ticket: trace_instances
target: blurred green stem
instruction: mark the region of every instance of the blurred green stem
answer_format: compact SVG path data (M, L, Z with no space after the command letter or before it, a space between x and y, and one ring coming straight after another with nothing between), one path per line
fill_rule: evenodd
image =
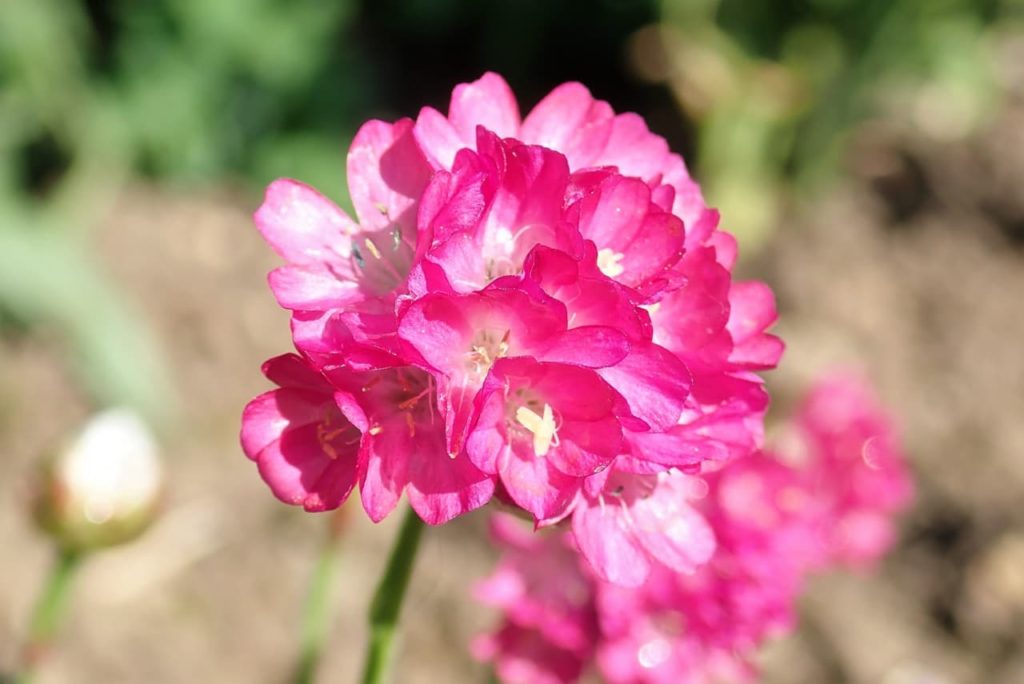
M312 684L315 680L316 673L328 635L333 612L334 596L332 589L340 560L340 526L332 520L313 573L303 611L299 661L295 679L296 684Z
M383 575L375 593L369 612L370 635L361 682L365 684L384 684L390 664L394 633L402 604L412 571L424 524L411 508L406 511L403 522Z
M72 582L84 556L82 552L65 549L61 549L47 581L35 607L22 653L21 668L14 680L14 684L27 684L33 680L38 666L45 658L53 639L63 620L70 597Z

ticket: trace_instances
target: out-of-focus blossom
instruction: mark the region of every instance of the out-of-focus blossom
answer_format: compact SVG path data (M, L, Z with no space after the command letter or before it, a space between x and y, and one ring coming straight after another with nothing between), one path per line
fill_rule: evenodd
M819 381L810 391L790 422L789 438L779 448L782 458L802 472L809 492L821 492L813 497L821 508L824 521L820 528L821 543L826 562L838 562L860 567L872 565L895 541L894 514L904 509L912 498L913 488L900 439L892 419L879 403L870 386L861 376L848 372L837 372Z
M681 159L634 114L617 114L578 83L559 86L522 120L510 88L498 75L456 87L447 116L428 108L395 124L371 121L358 132L349 154L348 179L357 219L350 217L312 189L294 181L275 181L255 217L260 232L286 262L269 276L278 303L292 311L292 333L298 355L272 361L267 375L281 387L254 399L243 416L243 446L279 499L316 511L337 507L358 484L363 505L374 521L388 515L404 492L424 521L439 525L496 497L525 511L539 528L570 519L578 544L601 577L629 585L641 584L654 562L690 572L709 558L715 542L694 501L702 496L701 463L740 457L760 446L767 396L756 372L776 365L783 345L765 330L775 321L775 304L766 286L732 281L736 242L721 230ZM295 373L275 373L272 367L286 365Z
M675 487L666 489L665 505L693 506L700 514L693 519L675 510L665 521L700 520L715 548L706 562L682 566L644 546L643 536L626 536L636 527L644 529L649 517L636 513L637 504L607 503L575 516L607 516L607 522L593 531L611 539L597 549L615 549L612 562L627 569L639 563L651 566L643 583L605 581L599 571L600 563L584 563L570 551L572 536L522 541L506 530L511 523L504 520L493 537L503 551L497 572L482 584L481 598L502 610L503 622L497 633L481 640L489 646L476 655L494 662L501 681L525 681L507 673L529 672L543 681L577 681L587 669L616 684L708 684L756 680L753 662L758 648L766 639L794 628L796 602L810 574L843 565L864 565L876 561L894 539L893 516L908 504L911 488L902 451L891 420L863 381L849 375L834 375L817 382L786 426L778 453L759 451L709 469L702 475L707 490L694 497L694 476L677 473ZM547 632L562 630L567 616L596 615L596 628L573 632L588 638L565 645ZM585 668L560 669L579 658L590 653L593 659ZM575 529L575 542L586 556L589 536ZM612 474L604 490L625 494ZM566 612L565 587L572 587L573 611ZM659 501L660 474L647 500ZM660 544L672 534L657 534ZM527 648L525 644L544 644L544 648Z
M136 414L126 409L110 409L93 416L69 445L44 464L33 502L35 516L40 525L63 547L74 550L86 550L125 543L140 535L156 517L163 485L163 472L155 439L146 425Z

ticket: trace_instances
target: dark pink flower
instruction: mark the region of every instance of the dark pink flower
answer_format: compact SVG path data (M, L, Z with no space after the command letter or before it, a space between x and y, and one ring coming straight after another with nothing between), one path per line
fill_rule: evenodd
M360 458L360 430L344 416L335 399L336 390L313 368L301 358L291 353L268 360L263 367L264 374L279 387L257 397L247 405L243 414L241 440L244 453L257 463L261 475L276 496L286 503L300 505L311 512L336 508L349 496L365 465Z
M497 473L510 499L542 521L564 517L585 479L605 469L623 449L621 426L615 414L619 395L592 370L571 364L542 362L527 358L498 360L477 399L479 416L466 445L466 454L484 472Z
M422 370L407 366L360 373L338 368L327 373L334 384L347 390L338 400L347 416L363 431L360 451L366 465L360 484L363 505L372 520L379 521L392 511L404 491L414 509L427 524L441 524L487 503L493 494L495 478L482 472L464 458L450 459L444 449L444 428L435 403L436 396L432 378Z
M579 546L601 576L636 585L655 564L690 572L706 560L714 544L698 505L701 464L741 458L760 446L768 397L756 372L776 365L783 346L765 330L775 321L774 301L765 286L732 281L736 242L719 227L680 158L634 114L618 114L579 84L560 85L522 120L508 84L493 73L455 88L447 116L424 108L415 121L369 122L359 130L348 156L348 182L356 216L351 218L313 189L291 180L273 183L255 219L261 233L286 262L269 277L276 298L291 314L292 339L301 356L288 357L290 372L272 374L281 387L254 400L245 412L244 446L277 496L316 511L339 505L358 482L363 506L374 521L388 515L404 494L423 519L434 525L483 505L496 493L546 527L571 517ZM504 636L507 646L533 643L513 629Z

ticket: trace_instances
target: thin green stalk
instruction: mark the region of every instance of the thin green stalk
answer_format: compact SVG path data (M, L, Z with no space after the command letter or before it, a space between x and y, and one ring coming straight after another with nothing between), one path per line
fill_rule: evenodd
M14 684L27 684L33 680L39 665L45 657L55 635L63 621L70 597L72 581L84 556L82 552L66 549L61 549L33 612L27 637L23 647L21 668L14 680Z
M366 651L365 664L361 680L362 684L385 684L390 663L394 634L402 604L411 575L424 524L413 510L408 509L386 567L373 599L369 614L370 640Z
M299 660L295 678L296 684L312 684L329 634L334 602L334 579L337 574L340 558L340 538L333 526L325 540L315 567L303 610L300 643Z

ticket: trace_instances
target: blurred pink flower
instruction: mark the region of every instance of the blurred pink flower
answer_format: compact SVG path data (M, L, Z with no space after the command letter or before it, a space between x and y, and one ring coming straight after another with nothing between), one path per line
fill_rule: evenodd
M565 662L587 663L570 671L575 676L550 681L576 681L589 668L615 684L707 684L755 680L754 655L765 640L795 627L795 605L809 574L842 565L863 565L877 560L894 538L892 517L908 504L911 489L902 452L891 421L864 382L848 375L834 375L817 382L787 425L782 457L760 451L719 465L704 474L707 492L697 491L697 477L677 473L646 480L650 491L635 499L628 488L641 486L643 476L612 471L600 495L621 500L576 510L572 536L516 537L512 521L502 520L492 537L503 552L497 572L481 585L479 597L502 610L503 624L477 656L495 661L497 674L505 680L508 663L529 663L530 671L550 678ZM674 534L657 530L658 523L682 525L687 534L707 525L707 562L686 562L691 556L674 556L675 549L692 555L702 544L687 543L676 549L664 545ZM580 623L580 615L596 616L596 628L571 631L579 637L566 646L547 632ZM599 562L584 563L571 552L573 537L582 554L607 553ZM610 580L601 570L609 567L621 575ZM644 534L652 534L656 546L648 547ZM648 567L641 583L636 566ZM531 643L545 644L543 649L523 647ZM571 592L572 611L565 609ZM659 518L658 509L672 512Z

